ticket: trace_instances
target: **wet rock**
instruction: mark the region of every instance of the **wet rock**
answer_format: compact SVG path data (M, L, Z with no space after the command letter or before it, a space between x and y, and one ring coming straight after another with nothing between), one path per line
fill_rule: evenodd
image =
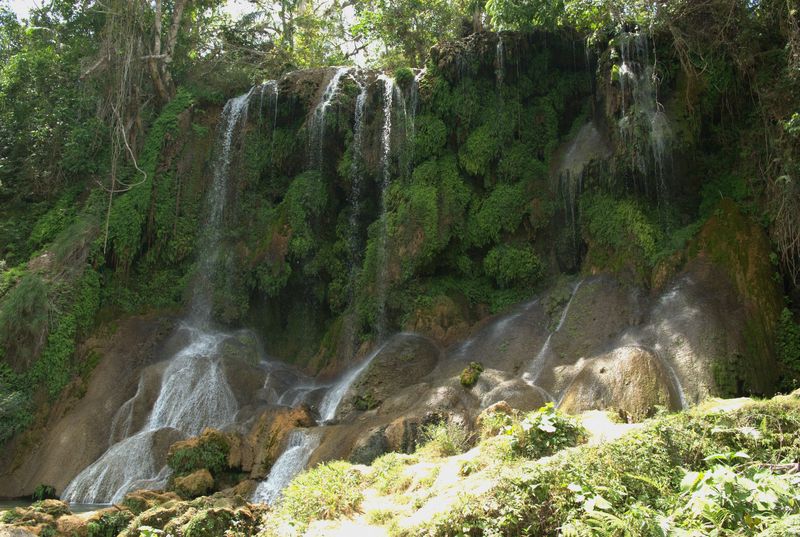
M435 298L431 306L419 309L414 312L411 319L406 323L406 330L426 335L442 345L448 345L464 337L469 331L471 325L468 304L463 300L457 300L448 296L441 295Z
M36 502L30 506L30 510L35 512L44 513L55 518L71 514L68 503L54 499L49 499Z
M385 434L387 427L382 427L374 428L366 432L357 442L352 451L349 459L351 463L369 465L377 458L391 450Z
M227 435L215 429L205 428L200 436L176 442L170 446L168 456L168 464L177 474L187 474L205 468L215 475L220 473L229 466L230 441Z
M193 498L207 494L214 490L215 481L209 470L204 468L196 471L186 476L174 478L173 486L176 492L183 498Z
M308 407L302 406L293 409L279 408L263 412L248 434L241 441L241 470L250 473L250 479L260 480L267 476L274 461L279 457L288 434L294 429L300 427L312 427L315 422Z
M380 349L368 367L353 384L343 399L338 412L339 417L343 419L356 410L353 402L368 397L372 401L383 402L418 382L435 368L440 356L440 351L435 342L423 336L403 333L395 335Z
M646 349L638 347L621 347L608 354L591 359L586 363L565 392L560 405L561 410L571 413L612 408L617 409L630 421L638 422L653 414L657 406L665 407L673 410L680 408L680 400L669 373L656 355Z
M543 406L550 400L546 393L539 388L533 387L517 377L500 383L481 397L481 407L487 409L500 402L504 402L513 408L523 411L528 411L537 409Z

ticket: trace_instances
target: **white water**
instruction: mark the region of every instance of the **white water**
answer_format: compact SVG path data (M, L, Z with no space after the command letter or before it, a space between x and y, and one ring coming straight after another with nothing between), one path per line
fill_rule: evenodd
M496 84L498 89L502 88L504 82L505 68L505 57L504 44L502 35L498 34L498 39L496 47L495 62L495 66Z
M342 78L353 69L350 67L338 67L327 85L320 100L317 104L312 114L309 131L310 137L309 158L311 167L321 168L323 162L323 145L325 134L325 120L327 112L338 92L339 86Z
M188 321L179 328L188 332L188 343L171 358L162 376L159 393L144 427L136 434L129 437L135 396L121 407L112 424L110 442L126 437L110 447L100 458L74 478L62 494L62 499L72 503L100 503L120 501L126 492L134 488L158 488L164 486L169 475L168 468L157 465L153 451L153 444L172 430L173 441L180 437L199 434L204 427L222 427L232 422L238 405L221 369L218 347L229 335L211 329L211 282L218 258L222 218L225 206L233 140L240 125L244 123L252 90L246 94L229 100L223 110L216 156L213 166L207 223L203 233L204 241L200 250L197 278Z
M321 439L320 432L300 428L290 432L286 449L274 463L267 479L261 482L255 490L252 501L254 502L272 504L280 495L282 491L296 475L304 469L313 451L319 446Z
M380 255L378 266L376 287L378 308L377 324L378 339L382 339L385 335L387 321L386 316L386 304L388 289L388 242L387 199L388 191L391 184L391 161L392 119L393 101L396 85L393 79L382 74L379 78L384 83L383 106L383 113L384 119L381 140L381 220L382 224L381 228Z
M672 138L672 132L668 119L658 98L658 76L654 57L652 61L646 34L640 33L622 40L620 47L620 55L622 62L619 69L619 77L622 94L622 108L623 114L619 124L620 131L629 146L638 149L632 152L634 160L632 164L645 177L652 175L656 179L655 190L646 179L640 187L646 195L655 195L660 201L666 194L666 185L664 176L671 158L670 146ZM645 152L639 145L636 137L639 130L643 130L647 136ZM630 92L630 103L625 99Z
M329 423L335 418L337 409L350 387L361 374L368 367L372 361L384 348L386 344L383 344L374 351L364 360L354 368L346 372L337 382L333 384L320 403L319 415L322 423Z
M559 322L554 331L549 334L542 347L527 369L523 374L522 379L528 384L536 387L536 383L542 371L545 362L552 352L551 345L552 336L560 331L566 319L571 306L574 299L584 280L580 280L574 287L569 300L563 310Z

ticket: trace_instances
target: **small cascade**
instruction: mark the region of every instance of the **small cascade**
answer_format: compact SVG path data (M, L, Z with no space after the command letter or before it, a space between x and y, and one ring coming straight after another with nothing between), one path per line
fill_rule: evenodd
M648 36L643 33L637 33L622 40L619 51L621 60L618 73L622 97L622 115L618 127L627 147L633 148L632 165L643 177L655 177L655 190L646 180L640 187L646 196L655 196L659 201L665 198L667 189L664 175L668 172L671 156L670 146L672 138L672 131L668 119L658 98L658 77L655 58L651 54L648 43ZM642 131L646 133L645 148L636 135Z
M387 326L386 311L386 304L388 289L388 245L387 198L391 180L391 151L393 98L397 90L394 79L382 74L379 78L384 83L383 106L383 113L384 119L381 140L381 157L380 161L381 181L380 186L381 196L381 230L380 255L377 274L376 291L378 305L377 326L378 338L382 339L385 335Z
M552 352L551 344L552 336L560 331L565 322L571 306L574 299L584 280L580 280L574 287L569 300L563 310L558 323L554 331L549 334L538 354L536 356L523 374L522 379L531 386L535 386L543 368L545 362L550 356ZM549 393L550 399L554 399Z
M263 112L266 96L267 103L270 109L272 122L271 126L273 133L277 122L277 110L279 95L279 88L277 80L268 80L259 87L259 102L258 115L259 119L263 117Z
M574 265L578 266L579 244L580 236L578 226L579 217L578 212L578 206L588 168L592 162L605 160L611 156L612 151L608 142L599 131L594 122L590 121L582 127L566 148L560 158L556 175L558 181L557 190L559 196L562 200L566 223L570 227L574 257Z
M274 463L267 479L261 482L255 490L252 502L272 504L279 498L282 491L296 475L303 471L314 450L318 447L321 441L321 431L300 428L294 430L289 433L286 449Z
M231 161L233 140L238 128L246 122L248 105L253 89L247 93L229 100L223 108L220 137L218 141L218 152L213 164L211 189L207 196L209 206L207 219L202 235L203 239L199 250L198 277L192 297L190 318L193 324L200 327L208 326L211 316L212 303L211 296L211 282L219 256L219 244L221 236L221 226L227 198L227 185Z
M505 54L503 36L499 33L496 46L495 59L495 70L496 84L498 89L502 88L504 82L505 70Z
M342 78L352 71L352 67L338 67L326 87L310 118L309 129L310 142L309 143L309 163L311 168L321 168L323 161L323 145L325 134L325 120L327 112L337 94Z
M171 357L161 379L159 393L144 427L130 437L135 396L122 406L115 417L109 441L113 444L101 457L72 480L61 497L71 503L93 503L118 502L131 488L157 488L165 486L170 471L156 464L153 451L156 444L164 446L188 435L198 435L204 427L223 427L232 421L238 409L238 403L222 372L218 348L230 335L210 329L212 305L211 285L220 251L221 228L226 199L234 136L246 119L246 112L253 91L230 100L223 109L210 190L208 194L208 216L199 253L198 274L187 320L179 329L186 332L188 343Z
M349 218L349 225L348 244L350 251L350 280L354 283L357 279L357 274L361 261L361 243L359 231L359 221L361 213L361 196L363 173L363 135L364 127L363 123L365 107L367 96L367 85L363 84L357 97L354 115L353 138L352 146L353 150L350 172L351 188L349 199L351 210Z
M379 347L374 351L364 360L354 368L344 374L337 382L333 384L325 395L320 404L319 414L322 423L328 423L334 420L337 411L340 404L350 387L366 369L377 355L383 350L385 344Z

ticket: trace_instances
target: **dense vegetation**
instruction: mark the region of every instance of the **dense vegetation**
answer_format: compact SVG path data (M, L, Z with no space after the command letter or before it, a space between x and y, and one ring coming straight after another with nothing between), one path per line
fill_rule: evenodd
M262 85L250 97L247 123L235 139L230 208L226 212L213 313L221 324L252 327L266 337L269 352L314 371L348 359L363 343L376 341L389 331L420 326L443 310L467 325L529 297L540 284L563 273L610 271L647 288L660 286L700 249L734 272L737 236L697 235L711 220L732 214L757 224L770 238L772 277L751 292L786 297L748 336L753 352L774 353L782 366L780 390L796 389L800 373L800 102L800 12L785 0L487 1L355 0L351 19L341 15L342 2L255 1L252 14L233 20L216 0L86 3L52 0L21 21L0 2L0 445L46 417L58 397L81 396L98 356L82 345L103 322L125 314L183 309L194 272L219 113L226 99L266 79L280 80L274 103ZM731 416L683 415L653 422L635 439L568 454L503 481L489 499L430 523L433 534L548 532L558 527L575 535L599 534L599 528L664 527L754 535L772 523L796 524L798 500L774 466L796 457L797 408L773 402ZM390 74L405 105L389 111L393 127L388 157L382 157L384 86L373 73L352 73L327 114L317 162L312 163L313 109L332 72L300 69L358 62ZM513 438L511 458L540 457L582 439L582 433L549 408L531 416L494 425ZM578 169L563 165L564 144L581 138L590 120L608 141L607 152ZM295 515L301 522L351 511L361 498L323 491ZM211 464L222 474L222 451L189 449L172 454L171 465L181 475ZM351 489L362 477L336 462L318 469L318 478ZM441 426L426 433L448 455L471 440ZM314 474L290 487L283 509L297 511ZM363 139L354 132L353 117L362 85L368 87ZM721 371L718 385L732 395L748 391L731 371ZM464 386L475 385L484 367L476 363L461 375ZM552 428L564 432L564 438L531 438Z

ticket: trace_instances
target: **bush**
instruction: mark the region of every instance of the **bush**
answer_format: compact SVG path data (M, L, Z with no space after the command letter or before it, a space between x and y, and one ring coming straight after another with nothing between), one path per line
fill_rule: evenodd
M190 474L197 470L207 469L215 476L220 474L228 468L227 460L230 447L228 442L223 433L207 428L199 437L185 441L178 442L171 447L167 459L167 464L177 475L181 476Z
M445 457L456 455L467 451L471 445L472 441L472 436L463 425L454 421L448 420L437 423L430 424L423 426L420 432L420 441L418 449L420 452L430 454L434 456Z
M800 326L794 320L792 312L788 308L784 308L781 313L778 323L776 332L777 346L777 356L785 371L782 388L789 390L796 389L800 380Z
M349 463L342 461L333 461L318 466L297 476L284 491L277 508L278 514L303 525L317 519L331 519L352 514L357 510L363 498L362 489L363 475Z
M575 446L586 441L587 434L584 428L575 420L557 411L551 402L538 410L528 413L521 419L509 418L510 422L504 430L504 434L510 435L512 450L517 454L528 458L535 459L550 455L564 448Z
M53 486L42 484L37 485L32 494L32 499L35 501L40 501L48 499L57 499L58 497L55 490Z
M529 286L534 284L540 280L544 272L544 266L532 247L524 245L518 246L502 244L489 251L484 260L484 269L486 274L493 279L502 288L508 288L522 285Z
M519 226L528 212L529 202L524 183L516 184L500 184L484 199L479 203L472 204L467 237L470 243L475 246L483 246L487 244L499 242L501 234L514 232Z
M481 373L484 369L481 363L476 362L472 362L460 373L460 382L464 387L469 388L473 387L476 384Z

